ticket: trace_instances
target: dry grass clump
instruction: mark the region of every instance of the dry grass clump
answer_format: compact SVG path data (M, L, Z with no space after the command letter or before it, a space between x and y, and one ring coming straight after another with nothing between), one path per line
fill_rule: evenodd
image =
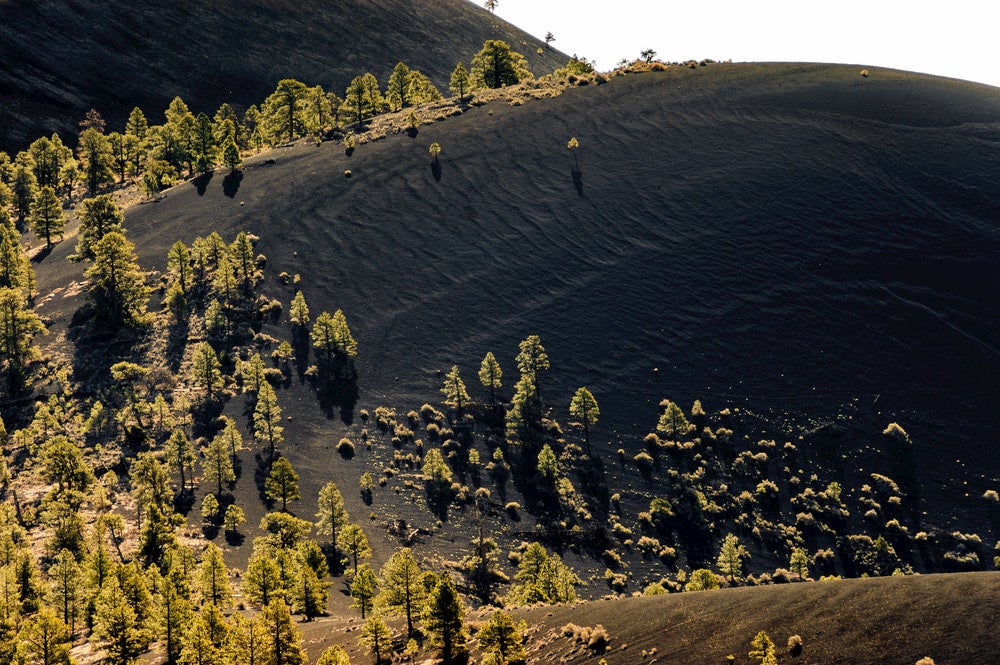
M584 644L596 653L602 653L606 651L610 642L610 638L606 630L603 625L599 624L593 627L580 626L573 623L568 623L561 628L562 635L566 637L572 637L576 642Z
M790 655L796 657L802 653L803 641L801 637L797 634L789 637L787 643L787 648Z
M351 440L345 437L346 438L341 438L337 445L337 450L340 455L346 459L353 457L355 453L355 445Z

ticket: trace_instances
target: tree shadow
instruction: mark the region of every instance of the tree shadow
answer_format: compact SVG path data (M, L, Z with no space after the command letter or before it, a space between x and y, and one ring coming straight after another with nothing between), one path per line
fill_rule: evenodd
M208 186L214 175L214 172L209 171L198 176L191 181L193 186L194 185L199 196L204 196Z
M291 342L293 348L295 369L299 379L300 383L304 382L309 359L310 345L309 332L305 326L295 326L292 331Z
M46 258L50 255L55 245L50 246L46 245L46 246L42 248L29 259L33 263L41 263Z
M419 129L415 127L409 127L406 131L407 135L412 139L412 138L416 138L419 133Z
M436 160L431 163L431 171L433 176L436 181L440 182L442 175L442 169L439 161Z
M167 364L172 372L178 373L183 357L189 333L189 322L187 316L183 316L180 320L169 326L168 331L166 351L165 352Z
M235 169L226 175L223 181L223 191L224 195L230 198L234 198L240 187L240 185L244 175L242 170Z
M317 374L310 379L320 405L327 418L333 418L336 408L340 411L339 417L345 425L353 425L354 411L358 398L357 374L353 361L349 358L335 357L329 362L319 359Z
M582 172L578 168L574 167L571 171L571 175L574 187L581 198L583 195L583 189Z
M233 547L238 547L242 546L246 539L246 536L238 531L225 531L225 539L227 544Z

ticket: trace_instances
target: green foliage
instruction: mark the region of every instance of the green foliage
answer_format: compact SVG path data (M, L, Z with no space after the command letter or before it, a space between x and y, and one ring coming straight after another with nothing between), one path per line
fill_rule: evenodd
M281 420L281 410L277 403L276 393L267 381L260 383L253 417L255 438L259 442L266 443L269 447L269 461L274 459L275 447L283 441L283 428L280 424Z
M465 67L462 63L458 63L451 74L450 81L450 90L453 95L459 98L459 102L463 100L471 88L471 80Z
M452 471L445 461L439 448L432 448L425 453L422 470L426 480L431 483L438 486L450 486L453 476Z
M197 574L198 589L204 602L213 604L222 608L228 607L232 601L232 591L228 577L228 572L221 550L213 544L209 543L203 553L202 561L198 567Z
M366 73L353 79L346 89L344 103L344 112L350 117L361 127L365 120L381 112L384 102L377 80L373 74Z
M254 554L248 562L247 567L242 579L241 588L242 594L258 607L263 607L284 593L279 567L272 556L263 552Z
M279 457L272 465L271 470L265 482L265 496L272 501L280 500L282 505L282 511L287 511L287 502L297 500L301 498L298 485L299 476L294 470L290 462L284 457Z
M337 551L338 544L337 539L338 534L349 521L349 515L346 509L343 498L336 484L331 480L320 489L318 497L318 507L316 527L319 532L329 532L333 552Z
M546 443L539 452L537 459L537 470L541 476L550 482L554 482L559 475L559 470L558 461L552 448Z
M210 401L225 384L221 373L219 360L212 346L207 342L201 342L195 348L192 355L191 380L193 384L205 389L207 397Z
M310 323L309 310L306 301L301 291L298 290L292 300L289 309L289 313L291 322L294 326L306 328Z
M0 288L0 368L7 372L13 384L19 384L22 371L31 356L31 343L34 336L46 330L37 313L27 307L23 291L7 288Z
M307 658L302 646L302 637L291 618L290 611L284 600L277 598L264 608L262 619L267 637L262 651L263 663L273 663L277 665L305 665Z
M351 358L357 355L357 343L352 336L345 317L342 311L338 309L332 316L327 312L322 312L313 324L312 337L313 345L327 362L332 362L335 357Z
M690 428L690 426L681 408L676 403L664 399L661 403L662 412L657 425L657 431L664 435L668 440L675 441L679 440L686 435Z
M93 260L95 245L108 233L112 231L123 233L124 214L111 195L104 194L93 198L84 200L82 204L83 209L78 234L78 240L75 252L79 259Z
M69 665L72 661L70 655L71 640L66 624L55 612L48 608L42 608L38 613L27 618L18 635L18 650L20 654L27 662L45 665Z
M367 614L371 612L374 606L374 601L377 584L377 579L375 573L368 565L363 563L356 570L350 586L350 594L353 600L350 607L361 610L362 615L362 619L366 618Z
M472 59L471 77L472 88L499 88L515 84L523 80L532 78L527 61L522 55L511 50L510 46L505 42L500 40L487 40L480 51Z
M52 235L62 236L65 224L65 217L62 210L62 206L53 188L49 186L41 187L31 205L31 213L28 221L34 234L45 241L48 248L52 247Z
M584 429L586 443L588 452L590 448L589 433L591 427L597 424L600 413L599 407L596 400L587 388L581 387L576 392L571 400L569 411L571 417L576 419Z
M218 516L220 507L219 502L215 495L211 494L207 494L204 498L202 503L201 512L202 520L207 523L214 523Z
M294 79L282 79L278 84L276 89L265 101L261 110L262 120L266 136L274 143L284 140L291 141L306 134L308 130L308 121L306 115L305 101L309 90L305 84Z
M711 590L720 588L719 580L712 571L705 569L697 569L691 573L689 580L683 589L686 591L696 591Z
M205 443L202 448L202 477L205 482L216 485L216 495L221 498L224 483L234 482L236 478L231 451L235 446L233 441L242 437L230 420L224 429L217 435ZM243 447L240 440L238 447Z
M498 665L505 665L512 662L517 663L525 660L525 655L523 647L523 637L511 616L497 609L481 629L478 636L481 649L494 657L494 662Z
M388 652L391 647L391 634L388 627L382 619L377 616L372 616L366 622L360 634L359 639L360 644L369 648L369 652L374 655L376 663L380 663L382 659L382 654Z
M413 634L413 618L420 614L427 591L421 583L422 572L409 548L402 548L392 554L381 570L379 586L381 590L376 600L376 605L392 615L405 614L407 621L407 634Z
M777 665L774 643L765 631L760 631L751 642L751 648L749 652L749 657L759 659L760 665Z
M113 156L108 138L95 128L91 127L84 130L79 137L79 147L78 152L80 156L86 176L88 190L91 195L95 195L100 187L112 180L112 174Z
M428 595L423 611L424 627L431 637L431 644L440 647L442 659L449 663L455 655L465 649L466 632L463 625L465 609L457 590L449 575L445 572L438 578L437 583Z
M346 651L339 645L334 645L324 650L317 661L315 665L350 665L350 658Z
M461 418L463 407L468 403L470 399L465 385L461 378L458 366L454 365L446 375L444 380L444 384L440 391L444 396L446 404L455 408L459 419Z
M91 281L90 298L96 308L98 321L113 326L133 327L143 325L149 320L146 310L149 290L145 283L145 277L138 263L134 245L120 232L110 231L94 245L94 263L84 274Z
M534 542L529 545L521 555L521 559L514 579L517 583L513 586L507 596L506 601L509 605L527 605L539 602L552 604L572 601L576 599L575 585L582 583L571 568L565 564L557 554L550 555L540 543Z
M96 599L93 635L104 647L107 662L113 665L131 665L149 645L153 635L147 618L139 615L127 595L118 576L112 574L106 581Z
M743 560L749 557L749 554L745 547L740 543L738 537L733 534L727 534L720 549L716 564L723 574L729 577L730 581L734 582L738 576L742 575Z
M809 570L809 558L805 549L796 547L792 551L790 558L789 568L794 572L800 580L804 579L808 574Z

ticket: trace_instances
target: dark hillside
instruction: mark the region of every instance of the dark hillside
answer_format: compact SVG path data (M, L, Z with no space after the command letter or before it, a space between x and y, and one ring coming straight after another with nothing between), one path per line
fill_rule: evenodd
M763 629L775 643L779 663L908 664L930 655L939 664L991 665L1000 657L1000 638L994 629L1000 608L997 600L1000 578L995 572L963 575L940 575L851 580L805 585L793 585L594 602L581 605L525 611L530 623L542 623L541 636L553 628L561 637L530 645L529 662L558 662L573 640L561 636L560 628L570 622L583 626L604 625L611 639L609 652L603 656L610 665L641 663L724 664L731 653L735 663L757 662L747 657L752 638ZM790 635L802 637L801 656L791 656L785 646Z
M127 225L145 266L162 269L169 244L217 230L229 239L240 228L261 235L270 284L279 272L298 273L311 311L344 309L360 348L360 409L388 405L406 410L439 399L440 372L458 363L471 389L482 355L493 350L512 385L517 342L533 332L541 335L552 363L543 394L562 423L573 389L588 385L602 406L594 447L609 459L620 445L631 459L657 421L657 402L667 396L687 408L698 397L710 413L733 405L766 415L776 439L803 445L803 457L817 458L804 431L827 421L841 425L831 475L855 490L858 471L894 473L877 450L878 434L890 421L899 421L913 437L927 520L941 527L976 530L988 546L998 539L981 494L1000 485L991 434L1000 430L996 377L1000 371L998 278L1000 191L1000 91L983 86L876 69L867 80L849 66L721 65L624 77L518 107L494 103L420 129L415 139L402 134L359 147L350 158L338 142L282 149L251 159L235 193L220 170L206 183L186 183L128 212ZM314 401L297 382L282 396L296 468L308 468L306 497L339 468L338 482L355 483L360 466L328 459L344 427L336 420L324 425ZM78 278L80 267L63 260L72 243L63 243L38 267L41 293ZM609 485L626 493L628 515L645 509L651 491L630 470L608 461ZM41 312L66 322L75 300L53 300ZM436 140L442 147L439 169L433 169L427 146ZM579 137L579 170L565 143ZM271 286L286 305L295 291ZM286 325L267 332L287 337Z
M87 110L95 107L118 129L133 106L139 105L155 123L173 96L181 96L195 112L213 112L224 101L242 108L262 101L280 79L290 77L342 93L352 77L371 70L382 82L398 60L426 73L446 93L449 75L459 58L467 63L487 39L502 38L528 58L536 73L546 73L566 63L566 56L546 48L541 56L535 50L546 45L466 0L244 0L151 2L55 0L5 0L0 7L0 150L21 150L32 140L51 133L76 134L76 124Z

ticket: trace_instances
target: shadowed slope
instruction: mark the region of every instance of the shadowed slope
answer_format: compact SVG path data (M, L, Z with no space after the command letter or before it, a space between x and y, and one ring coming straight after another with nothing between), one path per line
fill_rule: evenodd
M311 85L319 84L342 95L348 82L355 76L371 70L383 83L396 62L401 61L425 73L446 93L450 73L459 59L467 64L486 39L505 39L526 56L539 74L565 64L566 57L545 47L541 56L535 50L546 45L466 0L234 0L150 2L55 0L11 0L0 5L0 129L0 150L22 149L32 140L59 130L65 136L77 132L76 124L87 110L95 107L119 130L132 106L140 106L155 123L173 96L182 96L194 112L214 112L223 101L242 108L263 100L281 78L298 78Z
M413 407L436 395L440 371L458 363L470 385L483 354L493 350L513 385L518 340L540 333L552 362L543 393L562 422L574 388L586 384L601 403L602 421L593 436L596 449L636 451L656 422L658 400L667 396L687 407L698 397L709 411L735 404L770 413L779 429L783 418L850 416L854 441L872 442L888 421L897 420L913 435L920 476L926 487L977 514L982 492L1000 482L987 438L1000 427L995 379L1000 369L997 278L1000 150L1000 92L983 86L877 70L866 80L850 67L721 65L614 79L611 83L516 107L494 104L421 129L416 140L401 134L363 146L349 159L340 145L299 146L251 159L235 198L226 194L220 173L201 194L189 182L128 213L127 226L145 264L161 267L170 243L218 230L228 238L241 228L260 234L269 272L299 273L311 310L343 308L360 346L361 401ZM58 247L39 274L43 292L71 275ZM858 444L840 463L851 473L875 453ZM426 146L442 144L438 182ZM581 140L578 164L565 146L570 135ZM775 436L794 440L799 431L778 429Z

